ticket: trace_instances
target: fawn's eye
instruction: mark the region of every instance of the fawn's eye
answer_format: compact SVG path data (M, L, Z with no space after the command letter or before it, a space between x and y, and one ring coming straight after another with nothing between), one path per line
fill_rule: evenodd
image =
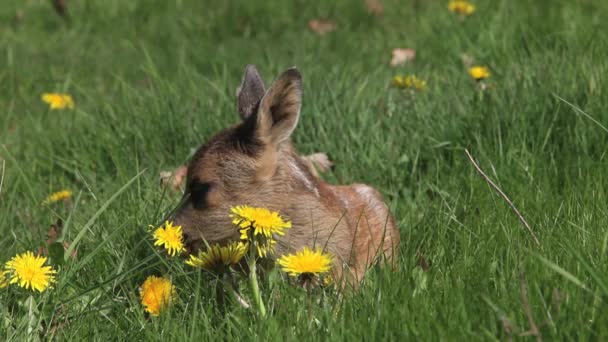
M209 182L205 182L193 181L190 187L190 196L193 204L195 208L199 209L205 207L207 204L207 196L209 192L212 188L213 184Z

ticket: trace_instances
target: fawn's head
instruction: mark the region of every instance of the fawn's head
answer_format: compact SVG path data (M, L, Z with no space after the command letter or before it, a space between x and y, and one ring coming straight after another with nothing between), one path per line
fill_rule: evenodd
M301 76L298 70L294 68L289 69L279 76L267 91L255 66L248 65L245 71L242 82L237 92L237 105L242 121L235 126L227 129L214 136L195 153L188 167L188 175L184 197L173 218L175 223L182 226L188 244L191 250L202 247L203 241L218 242L238 238L237 230L232 226L229 214L231 206L246 204L263 206L272 200L268 197L285 196L277 169L283 155L291 152L289 137L297 125L301 106Z

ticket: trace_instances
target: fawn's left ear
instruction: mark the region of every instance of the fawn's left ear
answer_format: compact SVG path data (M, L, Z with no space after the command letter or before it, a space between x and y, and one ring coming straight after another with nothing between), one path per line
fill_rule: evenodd
M277 145L288 139L295 128L298 122L301 107L302 91L302 78L300 73L295 67L287 70L277 79L266 93L262 99L257 113L256 132L257 136L262 140Z
M250 64L246 66L241 84L237 90L237 105L239 114L244 121L255 112L260 101L264 95L265 89L263 81L255 66Z

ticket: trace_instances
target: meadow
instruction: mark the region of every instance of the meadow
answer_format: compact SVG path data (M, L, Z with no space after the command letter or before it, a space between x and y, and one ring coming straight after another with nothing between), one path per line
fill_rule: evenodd
M4 263L20 252L50 250L49 262L57 269L55 286L40 293L13 285L0 289L0 340L303 340L608 340L608 148L608 24L608 2L599 0L475 1L475 12L466 16L448 11L447 1L385 0L383 14L370 13L363 1L127 1L115 0L67 1L68 19L60 17L47 0L4 0L0 10L0 263ZM198 146L219 130L239 121L234 93L246 64L256 64L267 84L282 71L294 65L302 72L304 85L302 116L292 139L301 153L327 152L337 167L321 176L330 183L368 183L382 192L397 220L401 236L401 256L396 270L377 267L368 273L359 291L338 295L330 287L312 296L288 283L278 271L260 286L269 311L266 319L238 305L219 306L215 299L217 281L154 248L147 226L158 224L179 202L181 194L159 186L159 173L185 164ZM158 317L148 317L140 303L138 287L151 274L170 276L177 289L177 300ZM51 111L40 95L51 92L71 94L75 108ZM489 178L505 193L529 224L529 231L500 194L477 172L465 149ZM391 87L395 75L414 75L427 83L422 90ZM394 68L389 64L393 48L414 48L416 59ZM332 21L336 29L322 35L310 29L308 22L319 17ZM491 76L476 82L467 72L468 64L487 66ZM49 194L66 189L73 191L70 200L42 205ZM47 247L49 228L61 220L63 228L57 243Z

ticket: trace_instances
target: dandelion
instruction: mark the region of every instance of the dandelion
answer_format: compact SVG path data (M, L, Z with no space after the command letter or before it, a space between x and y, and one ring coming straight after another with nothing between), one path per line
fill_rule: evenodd
M241 239L245 241L255 240L256 248L259 256L264 257L271 253L275 244L274 235L285 235L284 229L291 228L291 221L284 221L278 212L274 212L264 208L257 208L246 206L237 206L232 208L230 216L233 220L233 223L238 227L241 234Z
M454 1L450 1L448 4L448 8L450 12L456 13L462 15L470 15L474 13L476 9L475 5L467 1L460 0L456 0Z
M248 244L241 242L233 242L223 247L217 244L213 245L206 251L199 252L198 256L190 255L190 259L185 262L191 266L201 268L210 271L222 271L233 265L237 264L244 256L249 248Z
M7 287L9 284L8 280L6 277L5 271L2 271L0 268L0 289Z
M230 217L234 219L232 223L240 227L241 237L246 238L247 231L251 228L253 228L253 235L263 235L270 238L273 234L284 235L284 229L291 228L291 221L284 221L278 213L279 212L273 212L265 208L257 208L246 206L237 206L232 208Z
M405 88L404 83L404 77L400 75L396 75L398 76L394 76L391 81L391 86L397 88Z
M404 76L398 75L392 78L391 85L394 87L402 89L414 89L420 91L426 89L426 81L420 79L414 75Z
M269 238L267 239L259 239L260 241L256 245L256 249L260 257L265 257L269 254L273 254L272 253L274 249L274 244L275 246L276 242L274 239Z
M489 77L491 75L489 70L487 67L483 66L472 66L474 67L469 68L468 72L471 77L477 81L479 81Z
M327 275L323 278L322 282L322 286L324 287L328 287L331 286L334 282L334 280L332 276L331 275Z
M64 190L56 192L55 192L48 196L41 204L46 205L60 201L63 201L69 199L72 195L72 191L68 190Z
M61 110L66 108L70 109L74 109L74 103L73 99L70 95L66 94L58 93L44 93L41 97L44 102L48 104L51 110Z
M185 250L183 241L182 226L173 226L172 222L166 221L164 226L158 227L153 233L153 238L155 239L154 246L163 246L167 251L169 255L174 256L179 253L183 252Z
M273 235L285 235L284 230L292 227L291 221L286 221L276 212L271 211L265 208L256 208L244 205L231 208L230 216L233 220L232 222L237 226L241 234L241 239L256 247L258 256L265 257L268 253L272 253L273 247L276 242ZM254 300L262 317L266 317L266 311L264 303L261 296L257 279L257 261L254 255L256 250L250 248L250 257L247 261L249 268L250 285Z
M278 263L282 267L283 271L288 273L292 276L307 275L316 275L328 272L330 270L332 258L329 254L318 251L313 251L306 246L304 249L294 255L293 254L285 255L278 259Z
M47 259L46 257L38 256L34 256L33 252L28 251L19 255L17 255L5 264L4 276L8 275L10 279L10 284L17 283L21 288L31 289L42 292L51 286L55 281L54 275L57 272L50 266L43 266Z
M149 276L142 285L140 289L140 294L141 302L147 312L153 316L158 316L162 310L172 303L176 295L176 291L175 287L170 280L162 277Z

